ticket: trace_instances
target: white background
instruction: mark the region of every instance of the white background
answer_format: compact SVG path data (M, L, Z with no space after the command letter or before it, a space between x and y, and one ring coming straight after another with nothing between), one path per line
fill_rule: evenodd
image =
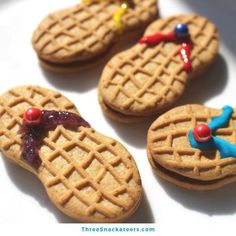
M96 87L103 66L99 66L92 70L72 75L61 75L45 72L39 66L35 53L30 45L32 32L43 17L51 11L75 4L77 0L0 0L0 93L16 85L31 84L36 84L61 91L66 96L74 102L85 119L89 121L95 129L122 142L129 150L137 162L142 178L145 195L140 207L135 215L130 219L129 223L156 223L157 235L188 235L213 234L217 235L223 232L228 235L235 235L236 211L236 183L216 191L206 192L195 192L182 189L157 178L152 171L146 156L146 132L151 122L133 125L117 124L104 117L98 104ZM236 6L234 0L174 0L160 0L160 9L161 17L184 12L196 12L209 17L217 26L221 35L221 50L215 64L204 76L192 82L178 104L193 103L202 103L214 107L221 107L226 104L235 106L236 96L236 71L235 67L236 51L236 16ZM58 233L62 235L70 233L81 235L80 225L68 225L60 226L48 224L56 222L64 223L73 221L58 211L49 201L43 187L35 177L26 171L9 163L2 157L0 163L0 220L5 226L0 227L0 234L27 234ZM27 223L27 225L14 227L5 225L9 223Z

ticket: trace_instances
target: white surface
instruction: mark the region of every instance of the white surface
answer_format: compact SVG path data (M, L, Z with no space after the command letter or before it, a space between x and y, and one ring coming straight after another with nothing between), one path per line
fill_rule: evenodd
M220 190L209 192L200 192L188 191L174 186L155 177L147 160L145 147L146 143L146 131L150 124L124 125L112 122L104 117L97 102L96 86L102 67L74 75L57 75L42 71L30 43L32 32L43 17L53 10L79 2L75 0L0 0L0 94L13 86L24 84L36 84L58 90L74 102L85 119L89 121L95 129L122 142L128 149L134 157L138 165L142 178L145 195L140 208L130 222L157 223L157 235L171 234L184 235L205 233L204 235L229 231L235 232L236 212L236 183ZM178 104L191 103L201 103L217 107L227 104L235 106L236 95L235 91L236 83L236 71L235 67L236 51L236 39L235 16L236 6L234 0L205 0L160 0L160 10L162 16L185 12L196 12L209 17L217 26L221 34L222 43L219 56L215 64L207 74L200 79L192 82ZM26 223L31 224L35 223L74 222L58 211L49 201L43 188L37 179L26 171L11 164L1 157L0 162L0 204L0 223Z

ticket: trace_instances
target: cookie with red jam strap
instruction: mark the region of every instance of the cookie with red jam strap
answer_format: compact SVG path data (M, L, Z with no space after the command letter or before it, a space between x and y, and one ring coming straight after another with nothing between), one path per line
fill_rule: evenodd
M173 109L160 116L150 127L148 133L148 139L147 150L150 163L157 175L175 184L189 189L202 190L208 190L218 188L236 181L236 130L235 132L236 114L235 109L229 106L225 106L221 109L214 109L199 105L185 105Z
M171 32L167 33L158 33L142 37L139 42L142 44L146 44L152 46L158 45L159 43L164 42L173 42L181 44L178 53L182 61L183 65L183 69L188 73L192 72L191 53L192 46L191 43L191 39L188 27L188 24L178 23Z
M36 86L22 86L11 89L0 96L0 149L4 157L18 165L28 170L37 176L45 188L52 203L65 214L78 221L83 222L119 222L124 221L132 215L138 207L141 199L142 191L140 176L134 160L124 146L114 139L105 136L94 130L91 126L79 113L72 102L58 92Z
M101 76L99 87L99 101L105 113L112 119L122 122L132 122L141 121L149 116L158 115L167 110L183 93L190 79L200 77L215 59L218 52L219 44L218 32L214 24L204 17L197 15L178 15L157 20L148 27L143 37L133 47L114 56L106 65Z
M50 70L58 72L73 72L85 69L98 63L103 59L110 56L113 48L118 48L118 44L123 44L125 40L136 38L145 28L149 23L158 17L157 0L85 0L75 6L57 11L50 14L41 22L33 34L32 43L35 50L43 67Z

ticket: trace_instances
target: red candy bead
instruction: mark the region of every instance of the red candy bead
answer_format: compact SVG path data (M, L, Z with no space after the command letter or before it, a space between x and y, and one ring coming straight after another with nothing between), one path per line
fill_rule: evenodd
M29 108L24 114L24 121L25 125L37 125L41 122L41 118L42 114L41 115L41 110L37 108Z
M201 142L203 143L209 141L211 138L211 130L208 125L202 124L200 124L196 126L195 127L193 131L193 135L194 137L197 142Z

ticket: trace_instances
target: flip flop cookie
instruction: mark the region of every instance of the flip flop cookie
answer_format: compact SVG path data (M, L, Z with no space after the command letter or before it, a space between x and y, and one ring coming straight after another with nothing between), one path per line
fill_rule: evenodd
M171 106L183 93L190 79L200 76L216 58L218 50L219 42L217 30L213 23L204 17L197 15L179 15L156 20L147 29L144 36L140 39L138 43L129 49L114 56L107 64L104 69L100 79L98 92L99 94L99 101L105 114L116 121L130 123L143 120L149 116L161 114Z
M236 181L236 110L229 106L224 106L223 109L214 109L199 105L186 105L172 109L158 118L149 128L147 142L147 150L150 163L157 175L177 185L188 189L201 190L208 190L215 189Z
M37 176L45 188L50 199L57 208L70 217L82 222L119 222L124 221L133 214L139 205L142 193L141 181L137 167L134 160L126 149L117 141L101 134L94 130L80 115L73 103L59 93L48 89L36 86L22 86L11 89L0 96L0 150L7 159L31 172Z
M114 47L114 45L130 38L136 38L137 33L141 33L149 23L158 17L157 0L85 0L81 3L69 8L63 9L50 14L41 22L33 34L32 43L35 50L43 67L50 70L58 72L74 72L91 66L99 62L108 54L108 50Z

